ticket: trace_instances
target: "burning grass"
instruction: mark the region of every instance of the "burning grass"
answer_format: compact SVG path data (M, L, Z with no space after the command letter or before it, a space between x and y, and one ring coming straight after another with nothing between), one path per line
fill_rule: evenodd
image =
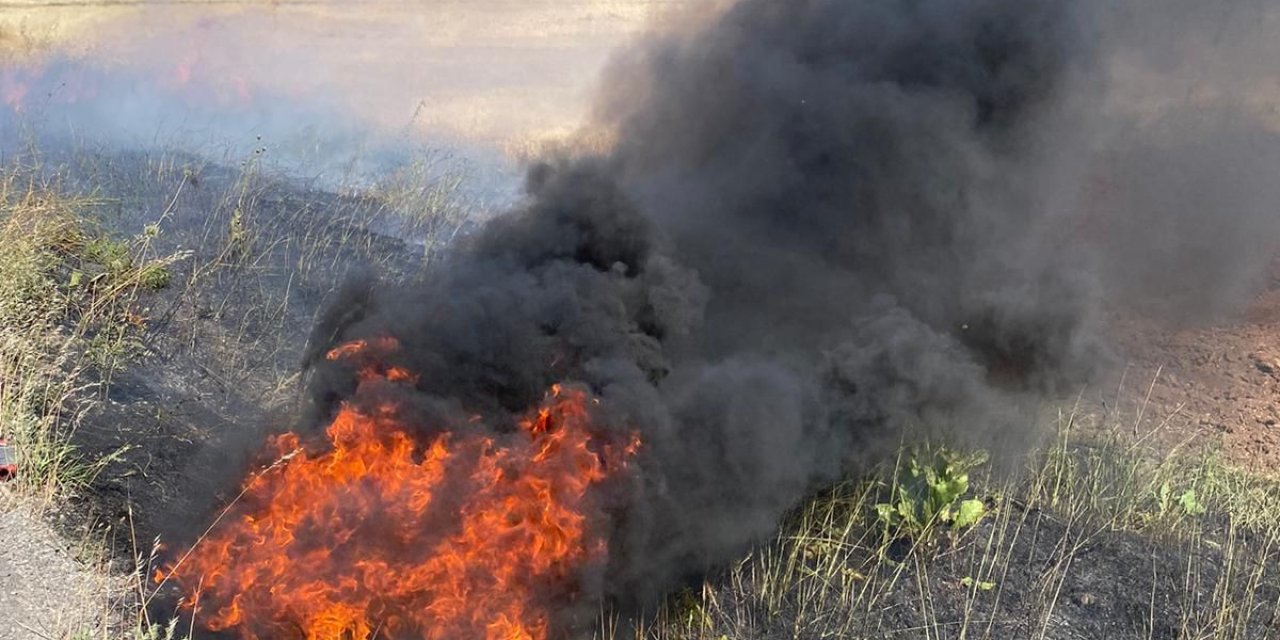
M233 629L246 638L304 637L317 639L370 638L382 633L393 637L518 639L541 640L549 637L549 602L574 595L563 590L587 567L597 565L606 549L588 522L601 519L591 492L623 468L639 443L607 443L592 428L586 391L554 387L541 407L519 422L520 430L499 441L461 424L424 437L400 407L386 400L385 386L412 382L412 375L370 358L370 350L394 350L394 340L375 343L355 343L330 351L330 359L351 361L359 369L360 387L335 416L318 451L293 432L272 438L270 448L277 461L248 480L242 492L192 550L154 577L158 584L176 578L188 595L182 607L197 611L205 626L214 630Z
M129 495L146 475L138 459L155 453L136 441L152 437L132 428L173 419L173 407L155 407L140 425L101 418L130 403L118 401L114 375L125 371L136 380L122 384L136 389L139 371L153 371L157 353L170 358L195 351L205 357L197 366L228 392L237 375L252 376L254 367L275 370L270 355L283 349L265 344L264 333L301 341L303 337L287 312L310 274L331 283L333 268L349 268L355 254L394 258L367 228L399 213L394 207L411 205L420 223L444 205L446 182L427 191L432 201L413 204L405 193L393 202L352 198L331 217L313 214L323 203L299 201L282 216L279 201L264 202L264 194L278 195L277 183L259 167L257 153L229 178L202 175L208 165L177 155L109 157L89 151L76 151L59 167L40 155L22 155L0 173L0 432L18 451L19 477L1 489L28 509L59 513L68 529L97 524L106 528L88 535L85 547L117 553L123 543L138 567L146 564L149 542L134 531L134 500L122 506L128 513L111 515L112 506L90 499L119 487ZM136 620L137 625L110 625L76 637L172 638L177 627L151 624L142 606L152 596L136 574L133 595L111 594L123 619ZM180 218L184 206L207 213L190 220ZM454 226L462 224L463 208L449 208ZM267 378L264 389L287 386L288 380ZM196 344L227 346L212 352ZM93 562L106 573L112 562ZM250 311L242 312L232 301L243 302Z

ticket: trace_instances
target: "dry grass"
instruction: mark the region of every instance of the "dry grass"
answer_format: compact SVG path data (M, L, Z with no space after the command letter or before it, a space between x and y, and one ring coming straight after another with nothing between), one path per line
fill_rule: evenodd
M101 544L78 544L80 555L69 554L43 519L43 514L56 509L62 497L85 488L106 461L87 462L77 455L71 440L83 414L98 400L97 390L118 362L119 345L130 339L139 296L175 258L148 259L145 246L122 243L92 227L83 216L94 203L87 199L59 196L54 185L38 182L31 173L13 170L0 177L0 433L17 448L19 475L4 491L0 506L5 518L4 563L15 586L13 608L48 607L53 615L31 619L14 610L10 624L34 637L64 637L75 630L98 629L104 634L117 627L114 617L120 585Z
M777 538L722 574L670 600L657 614L623 636L647 640L724 640L742 638L1037 638L1084 637L1066 627L1059 610L1067 600L1105 598L1108 581L1121 579L1147 585L1146 605L1116 637L1215 640L1273 637L1273 613L1280 604L1275 571L1280 541L1280 482L1228 468L1212 452L1156 454L1127 435L1128 429L1082 431L1081 425L1098 417L1066 412L1056 420L1056 439L1032 457L1028 467L1014 478L979 484L990 510L979 525L964 531L934 530L929 536L885 530L874 509L887 487L877 480L847 482L802 506ZM1099 592L1067 594L1067 584L1080 584L1083 558L1103 547L1128 545L1151 550L1145 564L1105 567ZM613 638L621 624L611 619L597 637Z

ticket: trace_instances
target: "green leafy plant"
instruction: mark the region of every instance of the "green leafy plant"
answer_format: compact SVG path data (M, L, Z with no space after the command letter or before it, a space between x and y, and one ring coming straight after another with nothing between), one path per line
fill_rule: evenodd
M99 266L107 273L114 276L124 273L133 267L133 258L131 248L126 242L102 234L91 238L86 242L83 253L83 257L86 261L94 263Z
M980 591L991 591L997 586L997 582L976 580L970 576L966 576L961 579L961 585L970 589L976 589Z
M1174 501L1184 514L1191 516L1196 516L1204 514L1206 510L1204 505L1198 500L1196 489L1192 487L1178 493L1174 496L1169 483L1167 482L1161 485L1159 494L1162 512L1171 509L1170 501Z
M920 452L910 455L900 467L890 493L890 501L875 504L877 518L888 536L902 535L923 541L940 526L959 531L972 527L986 514L986 508L983 500L965 497L970 488L968 472L985 461L985 456L962 456L944 448L929 453Z
M1202 515L1206 512L1206 508L1194 487L1178 490L1167 480L1160 484L1155 493L1155 513L1151 516L1156 519L1187 516L1194 517Z
M160 290L168 287L172 279L172 272L166 264L160 263L149 264L140 269L138 274L139 282L143 287L152 290Z

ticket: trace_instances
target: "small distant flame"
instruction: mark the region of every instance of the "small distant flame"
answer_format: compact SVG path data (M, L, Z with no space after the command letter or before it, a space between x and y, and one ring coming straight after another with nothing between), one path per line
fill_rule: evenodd
M0 71L0 102L16 112L23 112L27 95L30 91L30 80L22 74L9 70Z
M223 107L247 107L252 103L254 95L246 75L235 69L217 68L206 62L199 46L192 45L176 63L168 74L168 87L176 93L203 102L211 102Z
M415 375L385 363L400 346L393 338L348 343L329 352L329 359L351 363L360 380L354 399L342 405L326 432L325 450L314 454L294 432L275 437L269 445L280 461L246 480L243 494L218 525L155 580L175 579L188 595L183 603L209 630L230 630L245 638L367 639L375 637L419 637L434 640L542 640L551 632L551 598L572 599L577 571L604 560L607 544L593 526L600 514L591 489L624 467L640 445L635 435L622 443L610 442L591 427L587 392L555 385L539 407L519 421L516 433L496 435L465 427L426 438L406 423L400 407L376 400L395 396L386 385L414 384Z
M69 105L87 103L103 97L111 97L140 90L160 96L171 96L189 105L230 109L244 109L254 106L254 90L248 78L236 68L216 68L204 62L194 49L170 67L165 63L142 64L135 70L87 58L70 58L20 63L0 68L0 105L15 113L33 112L46 105Z

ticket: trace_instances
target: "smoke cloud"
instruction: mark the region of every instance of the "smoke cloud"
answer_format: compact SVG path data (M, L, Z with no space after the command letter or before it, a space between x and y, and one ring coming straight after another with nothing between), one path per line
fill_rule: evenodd
M731 558L773 531L782 513L807 491L879 456L909 434L943 432L990 444L1031 439L1025 412L1043 392L1078 384L1105 358L1098 323L1098 286L1062 234L1072 232L1055 183L1074 151L1047 144L1073 117L1063 92L1083 81L1092 63L1087 16L1073 4L1046 0L935 0L911 3L786 2L743 0L701 26L655 37L616 60L606 77L597 120L616 142L606 154L549 159L529 171L525 203L488 224L424 281L408 288L351 284L315 329L310 363L316 425L355 389L350 372L317 356L342 341L390 334L403 343L403 364L422 374L406 404L420 408L423 424L456 424L465 413L518 416L557 382L587 385L600 400L595 418L601 429L637 430L645 444L633 474L608 495L610 559L593 597L640 603Z
M1251 115L1234 110L1206 109L1177 109L1162 115L1149 129L1150 135L1112 147L1098 159L1107 176L1095 203L1094 218L1100 261L1117 306L1130 308L1173 325L1197 324L1220 319L1246 306L1266 283L1269 269L1280 250L1280 187L1272 177L1280 162L1280 138Z

